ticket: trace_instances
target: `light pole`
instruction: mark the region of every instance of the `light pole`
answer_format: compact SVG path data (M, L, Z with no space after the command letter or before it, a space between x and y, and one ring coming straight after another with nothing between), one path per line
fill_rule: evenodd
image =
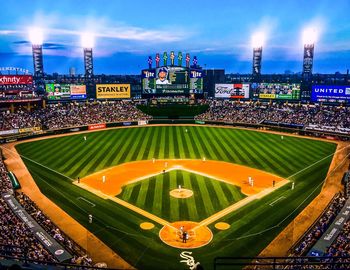
M31 28L29 31L29 36L32 46L32 50L34 69L34 76L38 78L42 78L44 74L43 67L43 53L42 49L43 39L43 32L41 29L37 28Z
M253 56L252 71L253 78L259 78L261 74L261 69L262 53L262 49L264 44L265 38L265 37L264 33L260 32L256 32L252 37Z
M93 54L94 40L94 36L90 33L83 33L81 37L81 42L84 52L84 60L85 74L85 78L87 79L91 79L93 76Z

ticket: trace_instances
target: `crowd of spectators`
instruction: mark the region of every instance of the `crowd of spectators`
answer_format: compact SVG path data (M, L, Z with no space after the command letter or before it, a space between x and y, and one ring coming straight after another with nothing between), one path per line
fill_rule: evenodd
M2 253L15 258L19 257L23 258L25 255L29 259L51 262L56 262L55 257L50 253L44 247L37 239L32 232L14 213L9 207L0 195L0 259ZM48 217L44 215L41 211L29 197L22 193L17 195L17 199L25 209L49 234L66 248L73 256L71 263L87 266L92 266L92 260L84 252L81 248L70 239L53 224ZM11 182L7 174L7 170L0 154L0 194L5 193L13 193Z
M5 245L18 246L26 249L26 254L29 259L51 261L51 262L55 261L54 257L45 249L41 243L37 240L32 232L26 226L13 212L8 206L4 200L0 196L0 245ZM8 177L6 168L4 164L1 155L0 157L0 193L11 192L12 190L12 186L9 177ZM14 257L18 256L23 257L23 253L19 253L19 249L7 249L6 254Z
M303 125L306 129L315 130L337 132L350 134L350 108L346 107L322 106L292 104L272 103L266 104L249 102L243 103L230 100L209 100L209 110L195 118L198 120L209 121L216 121L240 123L260 124L266 121L286 124Z
M72 240L66 235L53 223L51 221L38 207L28 196L23 193L17 193L16 196L18 201L26 211L28 213L37 221L39 225L47 231L55 240L64 246L66 250L70 253L74 255L74 257L71 262L81 265L90 266L92 265L92 261L90 257L86 256L85 252Z
M293 255L298 256L304 256L323 234L325 232L336 217L344 205L346 201L345 197L342 193L338 193L332 201L328 208L324 212L322 216L309 231L303 238L298 246L293 250Z
M22 128L39 127L45 129L55 129L93 124L128 121L146 120L152 118L136 108L137 101L121 100L122 101L99 102L99 101L78 103L50 104L45 108L34 110L30 112L24 110L20 110L14 113L4 112L0 114L0 130L8 130Z

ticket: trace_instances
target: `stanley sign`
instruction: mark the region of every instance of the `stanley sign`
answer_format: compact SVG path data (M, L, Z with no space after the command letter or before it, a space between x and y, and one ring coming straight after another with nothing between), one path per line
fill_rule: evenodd
M97 84L96 87L96 98L99 99L113 99L130 98L131 94L130 88L130 84Z

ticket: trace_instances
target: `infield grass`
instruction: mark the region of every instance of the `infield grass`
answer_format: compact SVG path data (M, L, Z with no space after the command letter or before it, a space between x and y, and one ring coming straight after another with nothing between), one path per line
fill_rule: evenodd
M209 227L214 235L212 242L206 246L192 250L192 256L203 265L205 269L212 269L214 258L218 256L255 256L318 194L325 178L336 147L335 144L308 139L286 136L282 140L280 135L270 134L247 130L230 129L217 127L186 126L160 126L158 127L124 128L55 138L20 144L15 146L42 192L134 266L139 269L189 269L186 265L180 262L179 254L183 251L166 245L157 237L161 226L157 224L155 228L149 231L142 231L139 226L141 222L149 221L144 217L109 200L104 200L72 184L73 180L115 165L136 160L176 158L219 160L240 164L273 173L295 182L295 189L291 190L288 184L261 199L254 201L219 220L231 224L230 230L218 231L212 223ZM155 200L147 197L144 207L153 208ZM214 201L210 195L204 199L202 207L206 208L206 203ZM93 207L77 197L83 197L97 205ZM94 224L88 224L88 214L94 214ZM162 207L167 207L171 213L170 202L162 202ZM198 220L203 219L205 214L198 214ZM271 206L270 203L278 199L284 197ZM82 138L87 134L87 142Z

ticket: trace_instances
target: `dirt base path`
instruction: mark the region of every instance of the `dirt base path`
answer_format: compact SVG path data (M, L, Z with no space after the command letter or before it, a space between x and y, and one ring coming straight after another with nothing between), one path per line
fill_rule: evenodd
M326 180L320 193L297 217L273 240L258 256L288 256L291 249L319 217L336 193L343 190L341 182L344 173L348 170L349 162L349 148L350 144L345 142L337 142L338 144L336 152L331 163ZM343 151L339 151L340 149L344 149Z
M17 153L14 147L16 143L11 143L3 147L3 153L6 159L5 163L8 170L13 171L18 179L22 187L20 191L24 192L27 195L35 202L45 215L46 215L66 234L88 252L89 256L91 256L94 262L105 262L110 268L129 269L135 269L126 262L105 244L60 208L44 195L42 194L31 175L27 169L21 158Z

